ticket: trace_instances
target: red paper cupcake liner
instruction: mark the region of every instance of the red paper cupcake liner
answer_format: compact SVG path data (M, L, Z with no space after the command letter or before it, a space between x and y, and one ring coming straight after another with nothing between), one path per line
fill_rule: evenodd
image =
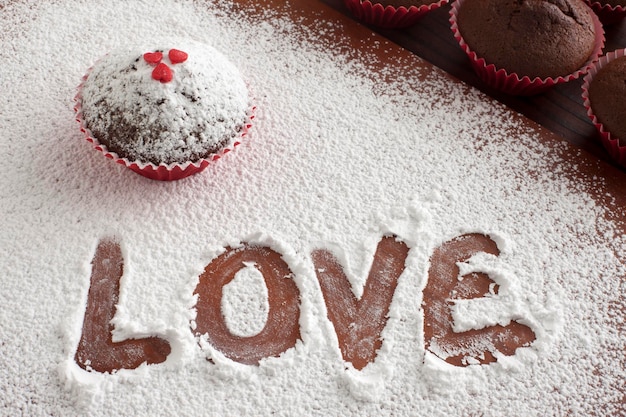
M607 4L603 4L597 1L593 0L584 0L589 5L599 18L601 22L605 25L611 25L617 23L625 17L626 17L626 7L622 6L614 6Z
M418 19L428 12L436 9L449 2L449 0L439 0L427 5L404 7L384 6L374 0L344 0L344 2L353 15L359 20L367 24L370 24L382 28L403 28L415 24Z
M582 92L583 102L588 116L598 131L601 142L610 155L612 159L622 166L626 168L626 146L620 146L619 139L611 134L598 119L594 113L591 107L588 90L591 82L600 69L609 62L615 59L626 55L626 49L621 49L608 53L599 60L583 79Z
M588 61L578 70L568 75L544 78L536 77L532 79L528 76L521 76L516 73L509 73L506 69L498 68L493 64L487 63L484 58L478 56L466 43L459 31L457 21L458 11L464 0L456 0L451 4L450 17L450 24L455 38L463 50L470 59L473 69L483 82L493 88L510 95L528 96L538 94L545 91L554 85L574 80L587 73L601 55L605 40L603 26L596 14L592 14L596 37L594 49Z
M161 164L157 165L150 162L144 162L120 157L117 153L109 151L105 145L100 143L92 134L85 124L82 111L82 88L84 83L88 76L91 68L83 78L81 83L78 88L78 92L74 98L75 103L74 110L76 115L76 119L80 124L80 129L84 134L87 141L91 143L96 150L102 153L105 157L114 161L114 162L125 166L136 173L148 178L161 181L173 181L185 178L203 171L210 163L217 161L240 145L242 140L247 136L248 132L252 125L251 123L255 116L256 107L250 108L248 119L240 133L239 140L235 140L229 145L223 148L219 151L197 161L188 161L183 163Z

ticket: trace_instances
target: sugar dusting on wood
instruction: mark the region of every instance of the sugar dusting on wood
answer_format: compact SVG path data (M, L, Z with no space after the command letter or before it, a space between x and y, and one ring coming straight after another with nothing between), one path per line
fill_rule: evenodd
M2 273L0 345L1 411L10 415L273 415L590 415L600 408L608 415L624 413L624 274L624 227L606 220L606 209L593 199L596 179L572 181L557 147L542 144L535 132L497 104L435 72L423 73L408 61L389 68L349 51L344 41L330 43L326 39L342 28L333 22L315 22L311 29L269 10L264 18L209 4L179 1L97 3L95 1L9 3L2 11L0 135L5 171L0 180L0 214L3 218L0 263ZM106 160L85 144L74 120L72 98L84 72L95 60L116 47L183 37L209 44L224 53L241 71L257 101L257 117L248 142L203 173L175 183L154 183ZM204 268L226 248L245 242L263 244L282 254L301 293L300 342L279 357L265 359L257 366L238 364L196 340L191 328L197 299L192 295ZM451 366L424 345L422 293L427 284L430 255L443 243L466 233L483 233L498 243L499 256L471 258L462 270L488 272L499 288L493 304L481 299L478 308L458 304L452 314L463 314L462 329L516 321L532 328L537 338L532 345L487 365ZM319 248L333 252L359 297L381 236L393 233L410 246L405 270L399 278L376 360L360 371L343 361L318 283L311 253ZM84 371L72 360L80 337L90 275L90 263L99 240L112 235L121 243L125 266L114 325L114 340L153 335L166 338L173 349L166 362L108 375ZM245 315L231 315L230 326L246 333ZM227 296L233 310L247 303Z

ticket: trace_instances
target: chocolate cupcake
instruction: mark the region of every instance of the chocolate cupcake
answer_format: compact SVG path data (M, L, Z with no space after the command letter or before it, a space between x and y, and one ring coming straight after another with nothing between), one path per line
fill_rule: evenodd
M593 10L598 16L604 25L612 25L622 20L626 15L626 0L584 0Z
M451 23L455 36L471 60L474 67L480 77L491 86L511 94L536 94L555 84L575 79L588 70L600 54L604 41L604 32L598 18L582 0L457 0L452 4Z
M210 46L192 42L163 47L130 49L111 52L96 63L84 78L76 98L77 118L90 141L107 156L143 175L154 179L169 180L179 179L198 172L238 144L249 126L251 105L247 87L239 71L226 57Z
M613 159L626 168L626 120L624 116L626 112L626 50L617 50L603 56L585 78L583 85L583 100L588 114L598 131L603 144Z
M436 1L432 0L344 0L345 4L355 17L367 24L369 24L383 28L401 28L410 26L416 23L418 19L428 12L436 9L443 5L448 3L448 0L440 0Z

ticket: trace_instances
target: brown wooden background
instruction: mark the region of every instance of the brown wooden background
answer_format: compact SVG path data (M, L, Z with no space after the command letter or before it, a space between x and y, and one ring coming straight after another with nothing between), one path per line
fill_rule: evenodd
M499 93L484 85L474 73L466 56L454 38L450 29L449 18L450 5L446 5L427 14L411 27L404 29L381 29L371 26L369 28L461 80L475 87L561 136L571 143L616 166L612 161L598 139L596 131L585 112L582 102L581 92L582 78L571 82L559 85L540 95L529 97L515 97ZM605 52L626 47L626 20L605 28ZM342 0L319 0L344 14L353 18ZM625 168L619 168L626 173Z

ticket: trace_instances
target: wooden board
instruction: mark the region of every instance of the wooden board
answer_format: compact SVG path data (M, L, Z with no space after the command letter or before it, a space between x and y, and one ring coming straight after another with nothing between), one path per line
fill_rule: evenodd
M319 250L312 253L313 261L320 271L318 277L328 310L328 319L334 324L344 360L360 370L374 362L382 343L381 335L399 277L403 270L408 251L407 246L388 238L381 241L375 254L367 285L359 300L354 296L341 265L330 252ZM468 366L463 348L472 338L488 334L498 351L507 355L514 355L517 348L531 345L536 336L528 326L514 322L507 326L494 326L488 329L458 333L454 331L448 301L459 291L465 299L481 297L489 293L493 281L485 274L472 274L461 284L455 281L459 273L458 262L464 262L476 253L485 252L497 255L499 251L494 241L482 234L467 234L446 243L436 250L430 259L429 283L424 291L425 341L427 350L433 343L449 345L457 354L445 360L454 366ZM281 269L283 275L290 273L288 266L281 263L279 253L259 255L258 248L229 249L207 267L195 292L199 296L198 335L208 332L210 342L230 358L241 363L257 365L261 359L278 355L295 344L300 337L297 325L297 289L270 291L270 306L290 305L289 322L278 313L268 318L268 324L262 333L247 341L230 335L226 325L220 319L221 287L231 280L243 262L248 261L267 271ZM403 63L402 68L410 67L415 73L406 75L423 81L436 72L445 83L463 84L407 51L388 41L319 2L306 0L278 1L263 0L258 3L259 11L268 8L282 11L298 22L328 21L340 28L331 33L342 35L328 41L337 49L337 54L361 61L375 72ZM562 157L553 168L560 174L586 183L592 177L599 187L588 190L602 206L608 207L608 217L622 233L626 233L626 173L577 148L523 116L512 113L521 126L517 134L536 133L538 139ZM91 288L104 282L110 287L106 296L90 295L81 344L75 360L85 368L97 350L113 352L117 349L123 353L106 355L104 363L99 363L98 371L107 372L122 368L133 368L144 362L162 363L169 353L169 346L163 346L164 341L157 338L135 341L144 349L126 348L100 332L108 327L92 323L106 323L114 316L117 297L116 280L107 280L107 272L98 272L94 267ZM111 264L122 265L124 261L116 243L104 242L94 258L94 266L102 255L114 260ZM373 322L364 322L360 312L374 306L384 313ZM476 359L480 364L490 364L498 359L490 352L484 352L484 357ZM107 306L107 317L95 320L96 312L103 306ZM382 273L382 264L395 268L394 272ZM246 14L250 12L249 2L241 1ZM270 290L277 284L265 277ZM362 340L376 341L364 347ZM493 101L488 96L481 96L480 100ZM139 357L128 357L128 352L134 352ZM622 302L621 313L626 313ZM442 99L432 96L433 101Z
M379 240L366 248L373 251L364 258L371 258L371 265L362 268L365 283L362 293L357 297L350 282L346 264L328 247L312 248L307 243L298 247L310 251L295 255L288 250L282 253L271 248L246 242L231 247L227 239L245 239L245 236L231 236L211 245L221 245L222 251L211 252L212 258L204 252L205 269L194 278L197 265L185 265L186 271L173 277L164 277L160 285L170 284L174 291L186 292L197 277L193 295L196 299L194 323L187 328L170 330L169 324L162 325L156 333L140 332L134 337L114 341L113 330L117 308L129 299L143 301L141 291L149 292L154 284L152 280L145 287L129 279L122 281L125 271L136 272L141 268L142 255L137 253L147 249L127 247L115 239L101 239L95 247L90 272L82 275L87 268L71 272L86 282L84 319L76 334L65 335L67 340L76 342L75 350L68 353L65 366L81 376L65 381L78 391L91 389L79 385L93 376L121 370L132 371L147 364L156 368L175 353L180 354L182 344L207 336L202 342L218 352L217 360L194 351L201 347L184 345L185 360L139 374L134 381L119 389L132 399L135 385L147 391L167 379L187 378L198 384L211 384L204 379L224 377L215 387L227 393L220 404L248 400L246 390L257 389L264 397L252 398L252 403L267 403L273 401L272 396L289 395L290 382L273 377L285 370L299 372L309 347L301 347L313 338L302 341L301 315L307 307L307 326L320 326L323 330L316 333L317 339L311 344L328 356L322 356L318 350L312 353L335 361L320 372L328 378L328 371L337 373L331 376L337 406L348 404L347 410L361 410L362 403L357 391L359 386L368 387L368 366L375 364L381 350L389 354L389 341L384 338L385 326L393 319L401 321L390 313L411 253L414 248L395 235L375 236ZM499 294L500 288L487 273L471 272L461 276L460 265L479 252L498 257L500 253L498 242L487 234L469 232L438 243L430 254L421 254L423 288L419 289L424 296L403 294L403 299L413 297L421 302L412 306L413 322L423 316L423 328L416 325L413 329L424 334L410 338L412 348L407 357L393 363L402 369L406 360L420 361L443 345L452 354L437 363L445 380L449 367L455 370L480 365L490 366L505 356L515 356L518 348L530 346L538 337L530 326L513 318L508 324L491 325L483 330L455 331L450 307L456 299L470 299ZM394 79L383 76L402 70L404 76L419 81L435 79L450 85L479 104L500 107L492 98L478 94L470 87L317 1L305 0L261 0L253 5L243 0L238 0L235 7L248 14L258 13L258 20L266 17L265 10L271 9L288 16L299 25L315 25L327 21L334 29L320 34L337 56L359 62L371 72L376 88L384 89ZM626 233L626 174L571 145L560 137L540 127L535 123L506 109L505 117L515 120L516 131L509 132L512 141L529 134L558 157L551 159L552 177L569 179L564 184L581 183L584 189L604 211L617 236ZM245 264L254 264L264 279L268 292L269 311L266 326L256 336L242 337L231 334L223 318L221 290ZM104 175L85 175L81 174L72 198L80 202L97 200L92 191L85 183L105 190L118 198L109 185L102 185ZM209 395L204 403L196 397L190 399L188 395L199 387L172 383L171 390L154 395L155 402L164 396L176 406L181 399L205 405L214 399ZM174 192L182 190L187 194L221 191L223 178L210 178L205 184L200 181L172 185L168 190ZM292 265L307 262L307 293L313 300L302 301L302 280L284 279L293 275ZM617 324L611 332L624 335L625 301L621 296L611 310ZM464 349L465 342L475 336L489 337L493 347L476 353ZM123 178L139 191L149 190L148 197L159 204L163 188ZM388 408L407 398L404 407L420 406L403 390L386 399ZM155 252L165 256L174 256L189 252L186 246L163 250L157 241ZM136 375L127 372L123 377L107 379L108 389L115 391L114 384L123 385ZM214 220L200 206L194 226L199 227ZM623 367L623 342L615 346L616 368ZM626 398L621 390L617 406L613 395L612 409L624 410ZM286 366L281 366L282 355L299 347L301 351L289 359ZM188 311L191 293L183 295L180 309ZM614 379L606 382L610 389L623 386L622 381ZM529 182L543 174L528 167ZM368 410L376 410L376 398L365 404ZM263 171L263 175L280 177L284 172ZM597 231L609 247L611 235ZM129 285L124 301L119 293L122 285ZM123 207L134 197L129 194L120 199ZM623 265L626 255L616 252L614 257ZM75 294L51 294L71 298L75 302L80 297ZM175 204L175 214L186 214L185 208ZM136 222L144 221L145 213L138 213L132 220ZM159 306L154 302L144 308L153 313ZM625 276L606 277L618 281L623 288ZM241 397L232 399L228 395L236 388ZM317 387L295 387L295 393ZM443 95L430 97L434 103L444 99ZM588 282L589 287L602 286L603 282ZM314 406L324 406L327 399L321 398ZM179 335L178 345L171 342L172 335ZM195 366L193 371L187 373L179 368ZM99 236L88 236L83 240L97 240ZM227 227L227 224L215 224L210 228ZM585 352L589 355L601 355L606 352ZM156 374L161 379L156 382L149 379ZM297 411L298 404L290 404L287 398L287 404ZM217 207L227 213L232 207ZM62 278L53 276L62 288ZM270 358L270 365L264 368L264 360ZM241 159L252 163L249 154ZM306 210L316 211L317 207L306 206ZM45 314L39 314L38 320L46 320ZM203 362L199 365L191 362L198 358ZM423 346L422 357L415 354ZM195 201L190 205L190 210L198 206ZM242 212L251 207L236 207ZM422 369L412 362L413 370ZM146 227L144 234L154 233ZM600 407L597 415L602 415L604 410ZM24 386L17 386L15 390L24 390ZM64 322L77 319L70 316ZM335 415L338 410L326 410ZM307 236L298 236L294 240L302 239ZM359 372L366 376L361 381ZM98 169L109 168L99 164ZM124 228L115 224L115 230ZM556 280L565 277L547 277ZM161 297L175 296L168 293ZM252 188L246 188L239 196ZM142 378L149 380L146 386ZM118 400L107 398L111 403ZM76 164L88 163L80 160ZM262 227L254 224L253 229ZM74 165L74 159L67 166ZM483 396L492 394L481 392Z

